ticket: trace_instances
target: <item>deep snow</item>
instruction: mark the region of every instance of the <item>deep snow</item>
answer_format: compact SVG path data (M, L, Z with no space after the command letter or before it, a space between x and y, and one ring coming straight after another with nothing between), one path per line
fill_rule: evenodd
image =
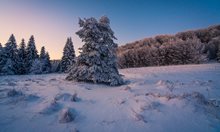
M175 66L156 67L138 68L133 68L120 70L128 84L117 87L112 87L100 84L92 84L81 82L65 81L66 74L31 75L17 76L0 76L0 132L65 132L92 132L144 132L148 131L157 132L193 132L197 131L202 132L209 132L220 131L220 64L216 63L212 64L193 65Z

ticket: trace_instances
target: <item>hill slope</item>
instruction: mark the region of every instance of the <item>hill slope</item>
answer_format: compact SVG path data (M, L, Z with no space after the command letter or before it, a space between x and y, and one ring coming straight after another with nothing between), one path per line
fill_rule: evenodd
M69 82L64 80L65 74L32 75L18 76L0 76L0 132L23 132L21 131L44 132L51 131L55 132L66 131L66 132L73 131L87 132L92 131L99 132L103 131L108 132L117 132L166 131L173 132L177 131L181 132L192 132L196 131L205 132L218 131L220 128L220 64L204 64L200 65L169 66L161 67L135 68L120 70L129 84L117 87L111 87L103 85L90 84L81 82Z

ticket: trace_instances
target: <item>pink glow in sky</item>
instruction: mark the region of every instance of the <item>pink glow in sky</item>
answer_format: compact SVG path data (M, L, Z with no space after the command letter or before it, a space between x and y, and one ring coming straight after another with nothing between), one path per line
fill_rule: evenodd
M0 42L3 46L8 40L8 39L12 33L15 35L17 42L18 46L20 43L22 38L24 38L26 43L27 43L31 35L34 35L36 44L39 53L40 51L40 47L45 46L47 51L49 52L51 59L60 59L62 55L62 51L64 46L66 42L67 37L73 37L73 41L76 52L78 52L77 50L81 45L81 41L75 34L75 33L78 29L77 30L78 23L77 25L78 18L72 18L72 21L67 21L64 16L63 18L61 14L46 13L40 10L29 9L22 6L16 6L10 5L12 6L6 6L0 9ZM13 8L13 10L6 8L7 7Z
M159 34L173 34L182 31L203 28L220 23L220 0L167 0L169 1L161 0L0 0L0 43L5 44L12 33L15 35L18 45L23 37L27 43L30 36L34 35L38 52L42 46L45 46L47 51L49 51L51 59L60 59L62 55L62 51L66 41L67 37L72 37L73 43L77 55L78 53L78 49L83 44L75 33L75 32L79 30L78 21L78 17L84 18L93 17L98 18L106 14L111 19L111 27L115 33L115 35L118 39L115 43L123 44Z

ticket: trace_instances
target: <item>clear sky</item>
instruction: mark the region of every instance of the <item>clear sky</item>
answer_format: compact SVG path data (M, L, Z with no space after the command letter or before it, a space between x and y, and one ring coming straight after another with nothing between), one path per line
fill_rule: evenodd
M98 18L106 14L111 19L111 26L118 40L116 42L120 44L120 45L147 37L154 36L160 34L173 34L177 32L192 29L204 28L210 25L220 24L220 0L0 0L0 43L5 44L9 37L13 32L19 45L23 37L27 42L31 34L35 36L36 43L38 50L44 45L49 52L52 59L60 59L67 37L72 37L75 49L76 50L82 46L82 41L74 34L79 29L78 22L78 18L90 17L94 17Z

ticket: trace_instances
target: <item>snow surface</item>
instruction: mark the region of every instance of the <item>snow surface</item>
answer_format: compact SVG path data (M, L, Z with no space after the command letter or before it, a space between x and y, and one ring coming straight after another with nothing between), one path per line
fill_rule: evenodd
M127 84L116 87L112 87L104 85L70 81L65 81L66 74L31 75L13 76L0 76L0 132L67 132L144 132L148 131L157 132L214 132L220 131L220 64L215 63L213 64L175 66L156 67L138 68L133 68L120 70L120 74L124 75Z

